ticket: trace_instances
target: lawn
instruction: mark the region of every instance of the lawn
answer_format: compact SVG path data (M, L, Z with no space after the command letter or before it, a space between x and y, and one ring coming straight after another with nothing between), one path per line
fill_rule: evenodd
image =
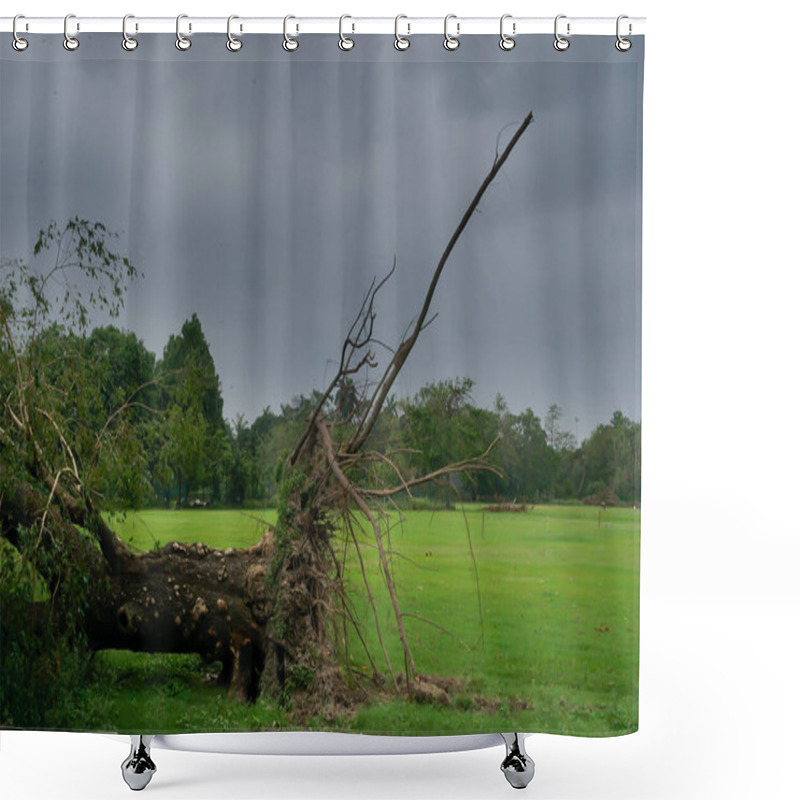
M423 674L460 678L447 707L396 700L370 704L352 717L320 723L320 727L367 732L406 731L410 733L475 732L505 729L612 736L637 729L639 511L575 506L537 506L523 513L485 511L478 505L460 511L406 511L402 519L395 514L388 544L393 552L392 567L417 667ZM152 655L103 651L93 661L94 679L78 713L86 727L172 731L276 729L290 727L285 711L264 700L248 707L231 700L208 678L208 667L192 656ZM217 547L246 546L257 542L266 523L274 522L274 511L143 511L112 521L119 534L133 546L147 550L172 540L201 541ZM403 652L395 634L391 607L382 586L375 548L364 535L362 550L394 672L403 669ZM365 638L380 653L356 558L349 557L348 577ZM362 651L351 643L350 662L359 669L367 664Z

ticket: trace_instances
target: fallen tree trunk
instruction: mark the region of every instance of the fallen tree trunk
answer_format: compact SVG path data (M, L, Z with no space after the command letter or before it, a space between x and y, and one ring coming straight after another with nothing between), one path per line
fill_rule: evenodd
M94 648L121 648L147 652L198 653L208 662L221 661L223 666L221 678L230 688L230 693L243 700L257 697L259 677L264 664L264 644L266 623L273 609L274 599L269 597L265 563L272 554L272 532L270 528L253 548L217 550L200 543L192 544L170 543L156 551L139 555L129 555L121 560L120 569L109 576L108 591L101 605L95 603L88 632Z
M275 604L268 591L267 566L273 551L273 530L269 526L258 543L251 548L218 550L205 545L171 542L155 551L135 555L115 534L113 567L101 549L70 520L65 520L57 508L48 509L48 524L42 528L44 548L57 545L69 554L63 567L73 564L86 571L90 587L85 619L85 632L92 650L112 648L155 653L199 653L207 662L222 662L221 680L233 695L243 700L256 698L264 662L266 625ZM23 486L3 500L0 510L3 534L13 545L19 545L19 531L37 525L45 499L41 493ZM51 593L59 591L62 573L53 574L48 584ZM110 546L108 527L102 532Z

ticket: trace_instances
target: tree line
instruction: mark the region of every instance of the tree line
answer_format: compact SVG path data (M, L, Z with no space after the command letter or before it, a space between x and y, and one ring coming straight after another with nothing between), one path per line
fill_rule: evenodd
M268 407L251 423L241 415L225 420L220 380L200 321L195 313L167 342L160 359L133 333L108 325L82 335L53 326L38 340L50 385L69 390L73 429L68 433L75 439L113 437L113 447L100 447L96 475L107 505L128 508L195 505L258 505L274 502L284 462L321 396L317 391L296 397L275 411ZM488 451L489 470L446 476L421 490L423 495L447 505L459 496L472 501L530 502L573 499L601 503L638 503L640 495L640 425L617 411L579 444L574 434L563 426L561 409L553 403L541 419L529 408L514 414L499 393L491 408L482 408L473 401L473 380L467 377L430 382L409 398L389 397L370 438L369 448L375 455L362 476L369 486L393 481L396 467L408 474L426 474ZM360 391L347 380L326 403L345 422L356 410Z

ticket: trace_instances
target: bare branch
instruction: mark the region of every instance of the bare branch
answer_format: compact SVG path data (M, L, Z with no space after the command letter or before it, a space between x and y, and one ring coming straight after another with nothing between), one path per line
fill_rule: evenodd
M407 682L409 670L414 681L418 676L412 653L409 646L395 589L384 547L382 541L380 527L374 515L363 497L347 478L338 463L330 436L324 422L317 417L317 426L332 472L355 504L369 521L373 529L383 571L392 604L394 609L399 636L405 653L407 668Z
M147 387L159 385L161 380L158 378L140 385L128 397L107 419L102 429L97 435L95 447L96 450L100 448L100 444L108 428L115 418L126 411L132 408L140 408L145 409L153 413L157 413L157 410L152 408L144 403L134 402L133 398Z
M294 465L302 452L326 402L343 377L358 371L366 364L374 366L372 353L368 352L355 369L350 369L350 362L356 350L361 349L371 342L373 324L375 316L373 310L376 295L392 276L396 268L396 256L391 269L383 279L376 284L374 279L362 302L359 312L351 326L342 348L339 369L327 388L320 397L318 404L310 416L306 427L288 461L289 465ZM358 329L356 336L352 338L357 325ZM365 327L368 333L364 337Z
M397 685L393 669L384 643L377 611L367 576L363 559L355 532L352 525L352 519L347 511L345 520L358 557L364 584L373 613L378 638L384 657L395 687L397 689Z
M51 414L45 410L37 407L37 411L50 421L56 431L63 448L64 448L70 457L72 464L72 473L75 479L78 483L80 488L81 482L79 476L78 469L75 457L69 445L63 435L60 428Z
M54 498L58 491L60 478L64 474L71 475L79 483L79 477L68 467L63 467L56 474L41 518L39 532L39 540L40 542L44 532L46 520L50 510Z
M346 449L352 452L359 450L364 444L376 422L386 397L415 344L422 330L427 323L429 310L444 267L452 251L487 189L502 167L519 139L532 121L532 112L529 112L500 156L496 158L491 169L478 190L450 239L442 255L431 280L422 307L415 324L408 338L404 338L378 384L362 422Z
M15 364L18 388L20 414L18 419L13 413L9 405L7 405L8 409L18 426L23 429L28 422L27 410L24 398L24 383L21 370L20 359L6 315L3 312L3 325L5 332L13 357Z
M385 489L373 489L365 488L361 490L364 495L375 497L389 497L404 491L411 497L410 487L419 485L433 481L451 474L475 471L486 471L502 478L502 472L485 461L499 437L495 437L485 452L476 458L470 458L451 464L419 477L403 480L400 475L403 484Z

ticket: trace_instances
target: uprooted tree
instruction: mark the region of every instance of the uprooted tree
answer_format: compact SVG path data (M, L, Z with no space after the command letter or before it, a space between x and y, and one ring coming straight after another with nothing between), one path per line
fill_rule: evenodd
M387 501L422 484L477 470L492 469L485 452L424 474L406 475L388 453L371 446L381 411L418 338L433 321L432 304L444 267L485 192L533 118L529 113L493 164L452 235L432 275L420 309L382 366L377 353L383 346L374 335L376 299L395 271L372 283L342 345L337 372L320 396L282 470L277 522L253 548L220 550L203 545L172 542L151 552L135 553L116 535L106 516L99 478L141 456L131 444L129 417L154 412L145 400L146 387L138 387L114 407L101 427L82 425L81 385L67 386L58 380L60 355L48 343L50 330L86 329L92 305L116 315L122 306L122 282L136 274L133 265L110 248L111 236L102 225L76 219L60 230L54 224L41 233L33 252L53 255L51 269L34 274L21 262L7 263L0 299L0 377L2 393L0 423L0 545L18 555L4 560L4 627L15 612L32 629L79 640L91 649L120 648L151 652L191 652L222 663L221 679L237 697L252 699L262 691L277 696L292 688L310 689L314 696L330 698L359 680L336 654L337 631L348 631L371 665L372 679L384 674L397 691L415 693L421 684L392 575L386 542ZM379 652L370 652L346 590L342 552L358 561ZM365 531L378 554L383 586L371 585L362 552ZM387 591L394 614L394 631L382 630L375 599L377 591ZM400 636L404 665L392 665L385 642L388 635ZM38 576L16 594L8 575L27 570ZM4 653L4 668L14 654Z

